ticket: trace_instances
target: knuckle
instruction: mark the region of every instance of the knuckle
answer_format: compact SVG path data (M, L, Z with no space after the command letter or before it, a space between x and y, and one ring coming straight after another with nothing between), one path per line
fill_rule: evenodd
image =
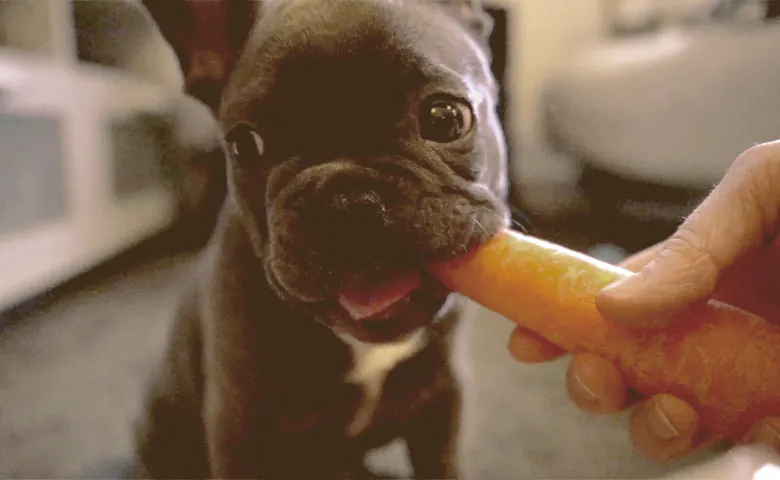
M755 145L744 151L734 162L734 169L739 172L747 176L752 182L756 183L755 187L762 187L766 184L776 184L780 177L780 141Z
M715 264L715 262L703 241L696 232L689 228L687 223L684 223L670 238L666 240L663 250L658 256L669 257L675 256L688 261L697 260Z
M758 215L757 219L762 228L764 236L775 230L780 206L780 190L776 187L780 181L780 141L756 145L745 151L735 162L734 168L736 175L740 175L742 187L739 198L734 198L742 205L747 217Z
M665 252L663 252L664 255L679 254L689 255L691 253L702 254L703 248L701 241L696 233L687 228L684 223L675 233L675 234L666 241L664 248Z
M780 161L780 140L776 141L760 143L752 146L742 153L739 158L742 161L765 161L768 159L774 159L774 161Z
M689 226L689 222L685 222L670 238L666 240L663 248L658 257L667 260L673 260L676 264L686 265L690 272L696 272L696 279L700 283L699 287L707 291L714 289L721 270L730 260L715 258L703 239Z

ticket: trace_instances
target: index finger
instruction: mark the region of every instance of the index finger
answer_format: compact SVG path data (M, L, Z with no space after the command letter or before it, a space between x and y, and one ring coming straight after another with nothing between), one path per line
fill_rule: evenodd
M766 240L775 233L780 201L780 141L755 146L740 155L721 181L680 227L655 253L651 262L642 267L639 272L602 290L597 298L597 306L602 315L615 321L632 323L638 325L650 325L675 317L689 306L711 295L722 271L748 249Z

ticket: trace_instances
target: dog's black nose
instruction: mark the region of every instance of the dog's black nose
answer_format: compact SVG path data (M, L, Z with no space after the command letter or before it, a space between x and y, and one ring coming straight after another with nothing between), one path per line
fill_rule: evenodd
M351 184L350 188L323 189L313 202L304 221L309 225L310 238L332 255L345 261L364 263L372 259L387 241L387 229L388 213L382 197L378 191L368 186L361 188Z
M364 191L349 193L337 193L327 200L325 215L334 222L334 227L363 230L380 227L384 224L386 209L378 193L374 191Z

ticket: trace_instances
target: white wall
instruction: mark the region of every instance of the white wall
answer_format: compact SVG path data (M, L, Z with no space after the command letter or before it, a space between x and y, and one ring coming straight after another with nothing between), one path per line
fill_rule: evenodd
M100 263L166 227L175 215L175 199L164 181L149 185L130 196L116 196L114 184L113 140L109 122L130 118L141 113L166 115L171 103L181 99L181 75L171 49L152 28L135 30L139 37L130 39L131 48L122 48L116 64L110 67L78 61L73 8L94 7L98 2L51 0L15 0L0 4L0 86L3 96L0 112L6 119L14 117L54 119L61 128L41 139L39 130L28 136L4 130L5 136L14 135L21 140L15 145L6 145L16 158L30 156L26 167L8 169L0 159L0 178L16 178L22 186L21 215L32 221L0 234L0 311L38 294ZM30 217L36 212L34 204L27 209L25 203L40 200L41 186L33 181L27 188L25 178L38 176L37 164L48 168L65 193L67 209L46 217ZM101 33L111 38L114 31L106 28L102 19L110 17L126 26L127 14L138 14L119 1L102 2L103 9L112 9L93 22ZM108 37L94 41L98 49L113 46ZM36 149L37 144L52 145L51 149ZM64 172L50 168L60 162ZM17 209L10 208L13 215L20 215ZM147 63L144 55L155 57Z

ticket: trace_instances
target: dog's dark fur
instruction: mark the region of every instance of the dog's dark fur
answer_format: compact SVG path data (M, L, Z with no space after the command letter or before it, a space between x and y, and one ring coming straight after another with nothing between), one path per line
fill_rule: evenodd
M411 0L282 0L264 2L223 92L219 114L228 156L228 196L217 229L179 311L165 358L151 388L137 438L143 476L157 478L198 478L335 479L362 475L365 452L401 437L405 441L415 478L458 478L456 449L460 420L460 391L450 363L450 338L460 312L443 289L428 278L392 319L358 323L335 300L344 285L371 281L398 270L421 270L424 264L459 256L507 225L504 139L495 111L497 89L482 42L485 31L467 9ZM412 335L418 335L418 345L400 356L383 381L371 413L356 433L350 430L370 394L358 371L361 352L391 351ZM430 101L460 114L461 129L436 131Z

